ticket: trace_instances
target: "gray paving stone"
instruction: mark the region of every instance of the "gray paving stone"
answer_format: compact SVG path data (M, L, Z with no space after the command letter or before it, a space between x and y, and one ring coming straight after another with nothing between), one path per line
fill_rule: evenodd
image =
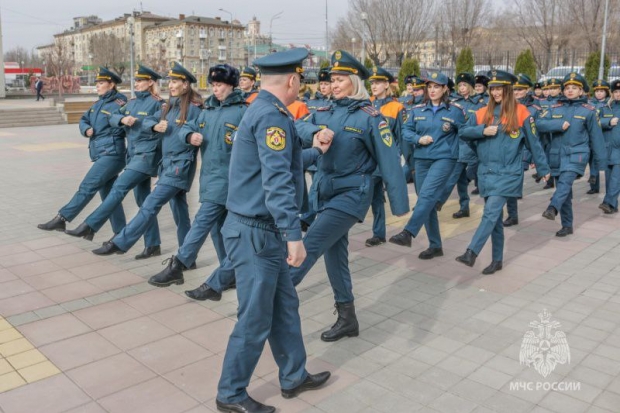
M28 313L23 313L18 315L7 317L6 320L14 326L18 326L29 323L35 321L40 320L40 317L34 312L26 312Z
M85 299L78 299L72 301L66 302L61 304L62 307L69 312L77 311L77 310L85 308L92 306L90 302Z
M432 403L431 402L430 407L435 409L443 413L469 413L479 406L477 404L453 394L445 393L440 396Z
M594 405L606 409L613 411L617 411L620 406L620 396L619 394L607 391L603 391L601 395L594 400Z
M512 377L504 373L491 369L487 367L483 366L468 376L469 379L482 384L488 386L497 390L501 389L503 385L507 383Z
M580 413L588 411L589 404L578 400L565 394L552 391L540 402L540 406L541 406L557 413Z
M55 305L55 306L46 307L38 310L35 310L35 313L41 318L39 319L44 319L58 315L66 313L67 311L63 306L59 305Z
M529 412L533 408L534 404L526 401L505 393L499 392L484 401L484 405L490 408L495 411L500 412L509 412L514 413Z

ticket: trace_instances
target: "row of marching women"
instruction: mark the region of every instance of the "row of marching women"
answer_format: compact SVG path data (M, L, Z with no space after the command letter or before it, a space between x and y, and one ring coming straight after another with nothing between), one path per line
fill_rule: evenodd
M129 100L116 90L122 79L103 67L97 77L98 101L81 117L80 132L87 139L92 165L72 199L50 221L38 226L44 230L58 230L90 241L109 219L115 235L92 252L98 255L125 254L143 236L145 247L136 260L162 255L157 215L168 202L177 228L178 251L164 262L164 269L150 277L148 283L161 287L184 283L184 272L195 268L199 251L210 233L220 265L200 286L184 293L193 300L219 300L226 289L236 287L239 304L237 324L231 335L218 388L217 408L223 411L274 411L247 395L247 386L267 338L279 368L282 396L288 398L319 387L330 379L329 371L311 375L306 370L296 288L322 256L333 293L337 317L335 323L320 335L327 342L360 335L349 263L349 230L373 211L372 236L366 240L366 247L377 247L387 241L385 195L393 215L407 218L407 224L388 241L409 248L424 226L429 246L417 256L424 261L444 255L438 214L456 186L460 206L453 219L470 217L468 182L473 181L484 203L483 215L467 249L454 259L471 267L490 238L493 259L482 271L487 275L503 269L504 226L518 225L518 201L523 195L524 172L534 165L537 180L555 184L555 192L542 216L551 220L562 218L557 237L573 234L572 186L590 163L592 185L599 171L605 172L606 197L600 207L606 215L616 213L620 186L620 80L610 85L597 81L596 103L587 101L588 83L577 72L541 85L549 99L533 95L533 82L526 76L493 69L485 74L458 73L455 81L437 71L426 78L407 76L407 94L399 99L392 90L393 74L378 66L370 70L343 49L332 54L330 67L319 72L319 90L312 99L305 99L302 88L305 49L294 49L262 57L254 62L261 75L261 90L256 89L257 71L252 68L237 69L226 64L210 67L208 77L213 93L204 101L192 86L197 81L193 74L178 63L168 72L170 99L159 98L157 82L161 75L141 65L136 73L136 97ZM200 204L191 223L187 195L196 176L198 156L201 160L198 180ZM73 221L99 191L103 202L74 229L66 229L66 222ZM121 201L132 188L140 210L126 223ZM414 206L409 204L408 182L418 195ZM311 176L309 188L304 172Z

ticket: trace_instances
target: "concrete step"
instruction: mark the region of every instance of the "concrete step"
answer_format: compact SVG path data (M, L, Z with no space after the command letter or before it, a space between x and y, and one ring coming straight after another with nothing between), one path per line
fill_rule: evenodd
M48 107L27 108L5 109L0 110L0 128L15 127L23 127L49 125L66 124L61 111L60 111L54 106L46 106Z

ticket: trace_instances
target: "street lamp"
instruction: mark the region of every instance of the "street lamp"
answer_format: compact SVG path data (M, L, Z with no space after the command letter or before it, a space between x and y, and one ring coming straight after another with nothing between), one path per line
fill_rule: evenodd
M272 28L273 20L280 18L280 17L283 13L283 11L280 12L271 17L270 22L270 28L269 32L270 40L270 54L273 47L272 32Z
M131 16L127 18L127 22L129 26L130 32L130 82L131 98L135 97L134 90L134 84L135 80L134 73L134 31L135 17Z
M88 85L90 86L92 84L93 62L94 55L91 53L88 54L90 64L88 76Z
M601 54L599 66L598 78L603 80L604 71L605 51L606 39L606 35L608 15L609 0L606 0L605 4L604 17L604 21L602 39L601 50Z
M233 49L232 44L234 35L233 28L233 17L232 13L222 8L218 10L226 13L230 15L230 21L229 19L230 27L229 40L230 58L231 64L235 65L234 64L233 53Z
M352 45L351 46L352 50L351 51L353 56L357 55L355 53L355 46L356 38L355 37L351 38L351 40Z
M366 56L365 55L365 36L361 32L360 35L362 42L361 61L362 65L364 65ZM363 24L365 24L368 18L368 14L366 12L362 12L360 15L360 19L361 19Z

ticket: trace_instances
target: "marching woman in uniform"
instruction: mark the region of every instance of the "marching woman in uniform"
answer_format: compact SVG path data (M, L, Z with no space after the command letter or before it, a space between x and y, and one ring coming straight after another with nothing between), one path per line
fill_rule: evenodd
M256 97L258 95L258 91L255 86L256 82L257 73L252 67L246 67L242 69L240 75L239 86L247 103L251 103Z
M604 80L599 79L593 82L592 88L594 96L589 102L599 110L606 106L610 99L610 90L609 83ZM588 195L600 193L600 175L599 171L593 169L593 155L591 152L589 161L590 175L588 182L589 182L590 188L587 192Z
M390 238L389 242L402 246L411 247L411 241L424 225L429 239L430 247L419 254L419 259L430 259L443 255L442 245L436 207L444 193L447 182L455 166L458 157L459 147L457 132L465 122L465 115L462 107L449 101L448 77L441 73L433 73L427 81L425 102L413 108L410 118L406 122L403 132L404 139L414 144L415 176L418 199L411 217L403 230Z
M229 167L234 135L246 110L247 105L241 91L236 89L239 79L239 71L230 65L224 64L209 68L208 81L214 92L206 101L204 109L195 120L186 122L179 131L179 139L201 148L202 158L199 181L200 187L200 207L194 218L191 228L176 254L171 257L166 268L149 279L149 283L156 286L168 286L183 279L183 269L188 268L194 263L201 248L210 232L221 269L227 255L219 231L226 217L225 205L228 191ZM230 278L223 285L212 283L212 288L206 283L194 291L190 297L196 299L219 298L223 289L234 282L234 271L228 267L228 273L221 271L215 273L226 275Z
M129 191L134 188L134 195L139 208L151 191L151 177L157 176L157 168L161 158L160 147L160 136L142 128L144 118L161 110L163 101L158 92L157 81L162 77L147 67L139 66L135 76L136 97L129 102L110 117L110 124L114 127L120 126L125 128L128 147L126 168L114 184L111 191L100 206L93 212L75 230L65 230L67 234L92 240L95 233L99 231L108 218L122 202ZM144 235L145 243L145 250L134 258L139 259L160 255L160 237L158 223L155 218Z
M467 168L473 168L477 163L476 155L466 142L459 140L459 151L458 160L452 174L448 180L444 193L441 198L439 208L448 200L456 184L459 200L460 210L453 214L453 218L458 219L470 216L469 203L470 199L468 191L469 180L467 176ZM475 93L474 89L475 79L473 75L466 72L457 74L458 95L451 103L456 103L464 109L467 116L472 116L481 107L487 105L484 97Z
M484 274L491 274L502 269L504 252L504 227L502 221L503 209L507 198L516 198L523 194L523 148L528 147L532 153L537 170L544 179L549 178L549 170L544 152L536 135L536 125L532 116L526 107L516 101L511 87L518 80L515 75L499 70L488 71L489 83L489 105L477 110L475 115L470 117L467 125L459 131L459 137L472 143L478 157L478 182L480 186L480 195L484 200L484 211L477 230L464 255L456 257L457 261L472 267L490 236L493 250L492 263L481 272Z
M307 257L299 268L291 268L291 276L295 285L299 283L323 254L327 272L334 294L338 316L336 323L321 335L322 341L335 341L346 336L358 336L359 327L355 312L352 284L348 261L348 233L352 226L364 220L370 206L372 193L371 189L373 173L378 166L383 174L393 215L403 215L409 211L407 188L401 168L399 151L386 120L371 104L363 82L369 75L367 69L350 54L339 50L332 55L331 77L334 100L329 106L320 109L295 125L307 147L314 137L322 141L333 141L328 153L319 158L310 196L318 215L310 227L304 240Z
M603 202L598 206L607 214L618 213L618 197L620 194L620 128L618 125L620 117L620 80L612 81L611 90L612 95L607 104L600 109L601 115L601 123L607 147L607 165L603 168L605 173L606 181L606 193Z
M541 107L536 104L538 102L530 92L533 84L530 78L526 74L519 73L517 76L517 80L513 87L513 92L515 99L526 107L535 121L536 121ZM518 205L517 198L513 197L508 197L506 202L507 216L503 223L503 227L518 225ZM523 151L523 167L524 171L528 170L531 163L532 163L531 154L527 146ZM539 182L540 178L536 181Z
M196 78L186 69L176 62L168 74L170 81L169 85L170 97L169 102L153 115L144 118L142 128L146 131L162 133L162 158L157 185L144 202L136 215L119 234L99 248L92 251L97 255L108 255L127 252L147 230L163 206L169 202L177 229L178 244L181 246L190 227L190 221L186 194L190 189L196 170L196 153L197 147L178 137L178 131L187 122L196 119L200 113L203 99L192 89L191 84L196 82Z
M490 94L489 105L482 108L469 118L468 124L459 131L460 138L473 143L479 160L478 172L480 195L486 201L481 221L465 254L458 256L456 260L471 267L490 236L492 243L492 263L483 270L483 274L491 274L502 269L504 240L503 223L503 208L507 198L511 197L515 198L522 195L523 181L523 172L522 160L524 147L529 147L539 173L545 179L549 177L549 169L537 135L534 120L527 108L515 100L512 87L517 80L516 76L500 70L488 71Z
M404 106L394 98L390 86L394 81L394 77L386 70L380 67L374 67L373 72L370 77L371 91L373 95L371 101L375 109L379 110L388 122L393 137L399 148L403 148L402 141L402 131L403 125L406 119L406 115ZM372 247L380 245L386 242L386 224L384 186L380 168L377 168L373 174L372 197L371 208L373 216L372 237L365 241L366 247ZM405 155L410 155L406 151Z
M411 114L413 107L421 103L424 97L425 85L424 81L415 75L410 75L405 78L405 80L407 91L407 95L398 100L404 105L406 115L404 120L408 119ZM403 166L403 170L407 183L415 183L414 176L415 169L413 153L414 151L414 144L403 139L401 142L401 151L405 160L405 164Z
M119 126L111 126L110 121L111 116L127 103L127 97L117 91L116 86L121 83L121 77L106 68L100 67L96 79L96 88L99 99L82 117L79 124L80 132L83 136L89 139L89 154L93 164L81 183L78 190L68 204L62 207L55 218L46 223L37 225L39 229L65 231L67 221L71 222L93 198L98 191L103 201L106 198L119 174L125 166L125 130ZM120 232L125 225L125 217L122 205L118 205L109 216L114 234Z
M583 91L589 89L584 77L578 73L572 72L563 79L563 95L547 110L542 113L537 124L540 130L549 133L552 137L549 150L549 164L552 176L556 177L557 185L548 207L541 216L554 221L556 216L560 212L562 228L555 235L559 237L564 237L573 233L572 187L574 180L584 175L590 152L594 152L595 171L606 163L605 143L596 108L588 103Z

